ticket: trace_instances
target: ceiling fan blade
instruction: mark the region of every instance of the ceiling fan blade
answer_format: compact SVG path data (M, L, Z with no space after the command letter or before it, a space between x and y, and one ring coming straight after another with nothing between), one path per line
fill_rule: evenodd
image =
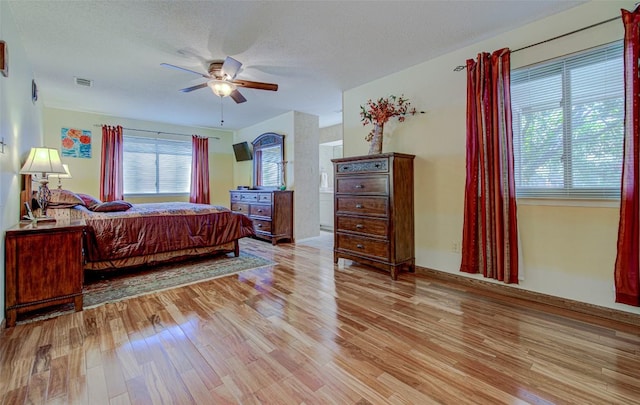
M186 88L180 89L180 91L185 93L204 88L208 86L208 83L206 82L201 84Z
M175 69L184 71L198 75L207 78L211 78L210 75L199 72L185 68L178 66L166 63L161 63L161 67L162 66Z
M230 95L231 98L238 104L243 103L247 101L245 97L236 89Z
M240 87L250 88L263 90L278 91L278 86L277 84L258 82L251 81L245 80L233 80L232 83Z
M231 57L227 56L223 64L221 69L223 74L227 76L230 79L234 79L243 64Z

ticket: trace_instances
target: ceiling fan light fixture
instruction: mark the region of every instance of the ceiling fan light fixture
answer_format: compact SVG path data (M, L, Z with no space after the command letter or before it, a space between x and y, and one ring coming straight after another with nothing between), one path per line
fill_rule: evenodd
M236 90L236 86L232 83L224 80L213 80L208 83L214 94L220 97L225 97L229 96L232 92Z

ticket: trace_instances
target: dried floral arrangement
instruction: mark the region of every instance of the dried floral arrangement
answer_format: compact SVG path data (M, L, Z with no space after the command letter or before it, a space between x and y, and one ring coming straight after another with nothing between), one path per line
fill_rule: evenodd
M365 106L360 106L361 109L360 114L363 125L372 124L382 127L393 117L397 117L399 122L403 122L407 115L414 115L418 113L417 109L410 107L410 101L402 95L398 97L394 95L384 98L380 98L374 102L372 99L368 100ZM373 139L375 128L364 138L369 142Z

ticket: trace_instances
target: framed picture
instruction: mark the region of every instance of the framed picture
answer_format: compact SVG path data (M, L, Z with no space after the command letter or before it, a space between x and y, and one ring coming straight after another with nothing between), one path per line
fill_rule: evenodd
M61 157L86 158L91 158L91 131L72 128L61 128Z
M3 76L8 77L8 50L5 41L0 41L0 72Z

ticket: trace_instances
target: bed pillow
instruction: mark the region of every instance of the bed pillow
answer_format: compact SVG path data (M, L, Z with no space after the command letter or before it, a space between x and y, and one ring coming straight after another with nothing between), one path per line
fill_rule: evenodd
M52 189L51 192L51 197L48 206L50 208L69 208L74 207L78 205L84 205L84 201L76 194L68 190L60 189Z
M81 193L77 193L77 195L83 202L86 207L91 207L94 205L102 203L102 201L90 195Z
M98 212L110 212L125 211L131 208L132 206L131 204L125 201L121 200L116 201L104 202L88 207L91 211Z

